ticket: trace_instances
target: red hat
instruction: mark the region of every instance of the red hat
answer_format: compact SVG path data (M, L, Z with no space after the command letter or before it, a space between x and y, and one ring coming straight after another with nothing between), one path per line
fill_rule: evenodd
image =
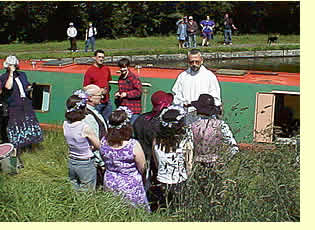
M148 119L150 119L158 114L162 111L162 109L167 107L171 105L173 101L173 94L164 92L160 90L152 94L151 98L151 102L153 106L151 115L147 116Z

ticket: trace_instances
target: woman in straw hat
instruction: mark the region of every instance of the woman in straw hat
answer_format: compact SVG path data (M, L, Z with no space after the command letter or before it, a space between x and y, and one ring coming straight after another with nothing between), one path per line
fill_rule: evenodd
M217 118L220 113L220 109L215 105L214 99L211 95L207 94L201 94L197 101L192 101L191 104L196 108L197 112L197 120L192 123L191 127L193 132L194 142L194 162L199 162L205 165L210 166L216 163L219 157L221 157L225 154L229 158L231 157L239 151L237 144L229 127L224 121Z

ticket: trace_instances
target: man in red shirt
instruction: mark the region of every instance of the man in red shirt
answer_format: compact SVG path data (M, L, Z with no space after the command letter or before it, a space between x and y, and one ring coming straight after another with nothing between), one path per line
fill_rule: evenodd
M119 106L125 106L129 108L133 114L131 118L131 125L135 121L142 111L141 102L142 89L142 85L140 80L138 76L137 76L129 70L130 61L126 58L123 58L118 61L118 65L120 69L121 74L118 81L118 85L119 89L115 94L115 103L116 101Z
M99 86L102 90L103 98L100 104L95 107L104 118L107 121L112 112L112 106L109 95L110 87L108 82L112 79L111 75L110 70L108 67L103 64L105 55L103 50L95 50L94 55L95 63L88 69L84 76L83 86L85 87L86 86L92 84Z

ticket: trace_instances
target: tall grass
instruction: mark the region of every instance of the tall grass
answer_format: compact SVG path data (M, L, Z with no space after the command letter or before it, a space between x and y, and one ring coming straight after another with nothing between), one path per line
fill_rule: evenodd
M261 149L255 150L243 150L228 162L224 155L222 161L211 170L195 164L191 175L176 198L172 201L169 209L160 209L150 215L143 210L131 208L122 200L111 193L100 190L93 193L78 193L72 189L68 180L67 169L67 148L61 131L50 131L45 133L45 140L42 144L32 151L25 152L22 156L25 166L18 175L12 176L0 174L0 221L10 222L23 221L27 222L32 221L48 222L57 221L73 222L80 221L106 222L111 221L143 221L195 221L212 221L229 222L252 221L266 221L275 222L300 220L300 170L296 151L289 146L279 146L274 150Z

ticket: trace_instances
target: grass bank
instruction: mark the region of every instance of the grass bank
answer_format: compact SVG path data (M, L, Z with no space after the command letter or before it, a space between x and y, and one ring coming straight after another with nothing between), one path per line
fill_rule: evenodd
M6 222L55 221L75 222L79 221L92 222L124 222L139 221L143 222L182 221L216 221L225 222L256 221L281 222L288 221L295 222L300 220L300 169L296 151L289 146L283 146L273 150L260 149L256 150L243 150L228 163L224 160L211 170L195 165L191 176L177 197L170 205L170 209L161 209L151 214L146 213L140 209L132 209L119 198L108 192L98 191L94 193L77 193L72 190L68 181L67 168L67 148L61 131L45 132L45 140L32 152L25 152L22 157L25 163L25 167L19 175L9 176L0 173L0 220Z
M96 48L100 48L106 50L106 55L110 56L133 55L173 54L180 53L186 53L187 49L178 49L176 36L160 36L140 38L138 37L132 37L116 39L96 39ZM200 47L202 39L199 35L197 38L197 43L202 51L207 52L222 52L267 50L290 49L300 49L300 35L280 35L279 41L272 45L267 45L267 34L235 35L233 37L233 46L223 46L223 34L217 34L214 38L209 47ZM84 41L80 40L77 41L77 47L82 51L73 53L66 50L69 48L69 43L66 39L65 41L55 42L48 42L29 44L24 43L0 45L0 58L3 58L10 54L16 54L21 59L52 58L81 57L92 56L92 52L83 52L84 48Z

